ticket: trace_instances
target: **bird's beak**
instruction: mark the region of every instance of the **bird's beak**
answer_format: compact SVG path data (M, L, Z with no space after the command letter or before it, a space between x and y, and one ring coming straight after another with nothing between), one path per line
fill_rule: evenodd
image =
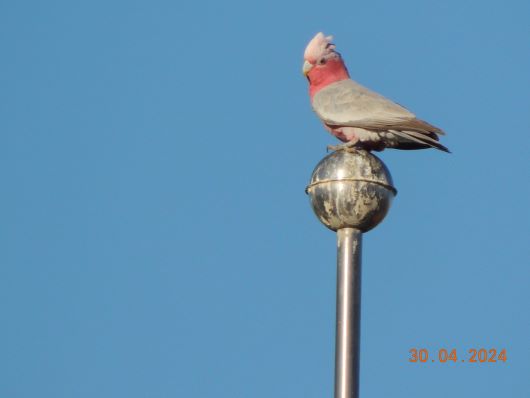
M313 65L306 60L303 65L303 72L304 76L307 76L310 71L313 67Z

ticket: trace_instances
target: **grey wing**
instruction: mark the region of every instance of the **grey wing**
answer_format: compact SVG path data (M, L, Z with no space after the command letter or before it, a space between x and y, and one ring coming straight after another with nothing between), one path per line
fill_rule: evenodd
M413 131L430 135L443 134L442 130L419 119L412 113L405 108L349 79L332 84L320 90L313 98L312 105L314 110L324 123L331 126L347 126L363 128L368 130L385 131L383 130Z

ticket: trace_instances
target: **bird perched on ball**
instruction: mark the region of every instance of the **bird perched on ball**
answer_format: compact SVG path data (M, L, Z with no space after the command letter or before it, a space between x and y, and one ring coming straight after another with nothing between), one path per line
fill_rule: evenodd
M327 147L332 150L348 150L357 148L380 151L386 148L391 148L409 150L414 149L435 148L449 153L447 148L439 142L439 136L445 134L442 130L418 118L404 107L362 86L351 79L341 55L335 50L336 46L332 42L332 36L326 36L320 31L307 45L304 54L303 72L309 82L309 93L312 107L328 131L345 144Z

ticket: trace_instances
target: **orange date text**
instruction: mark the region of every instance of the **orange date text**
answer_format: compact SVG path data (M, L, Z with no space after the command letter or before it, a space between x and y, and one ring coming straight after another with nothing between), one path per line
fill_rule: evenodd
M459 362L478 363L487 363L506 362L507 358L506 349L498 350L494 348L489 349L481 348L480 349L472 348L463 354L457 353L457 349L446 349L430 350L423 348L413 348L409 350L410 355L409 362L416 363L424 363L435 362L444 363L451 362L455 363Z

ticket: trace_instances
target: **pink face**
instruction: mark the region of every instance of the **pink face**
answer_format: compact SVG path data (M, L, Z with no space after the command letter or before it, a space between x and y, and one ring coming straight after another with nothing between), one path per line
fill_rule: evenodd
M305 74L311 85L321 85L328 81L332 81L341 80L349 77L345 65L340 57L334 57L332 58L323 58L319 59L313 67Z

